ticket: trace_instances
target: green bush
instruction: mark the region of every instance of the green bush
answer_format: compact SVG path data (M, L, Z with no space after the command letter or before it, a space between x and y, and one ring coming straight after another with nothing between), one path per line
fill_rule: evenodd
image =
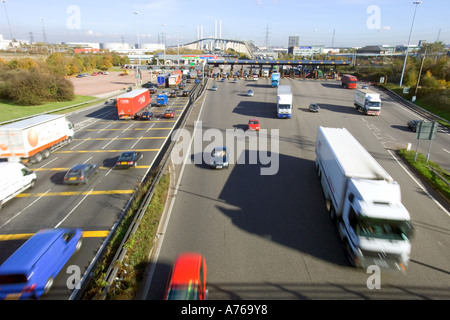
M61 76L54 74L35 70L15 69L7 72L2 76L0 88L0 97L6 99L11 100L16 104L25 106L32 105L39 105L51 101L59 101L74 100L74 91L73 84L68 80Z

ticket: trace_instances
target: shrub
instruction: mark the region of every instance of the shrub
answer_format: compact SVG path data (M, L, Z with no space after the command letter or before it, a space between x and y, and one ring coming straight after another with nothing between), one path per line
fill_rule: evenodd
M59 101L72 100L74 97L74 91L72 83L63 77L58 75L34 70L17 69L8 71L2 78L2 84L0 87L0 93L1 97L12 100L14 102L19 105L39 105L49 101Z

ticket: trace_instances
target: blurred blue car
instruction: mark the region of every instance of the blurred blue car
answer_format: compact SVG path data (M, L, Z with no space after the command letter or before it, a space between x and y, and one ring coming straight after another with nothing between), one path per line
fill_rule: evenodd
M10 300L37 299L41 296L49 291L55 278L74 253L80 249L82 241L82 233L81 229L73 228L68 229L45 229L38 232L27 241L6 260L0 267L0 300Z

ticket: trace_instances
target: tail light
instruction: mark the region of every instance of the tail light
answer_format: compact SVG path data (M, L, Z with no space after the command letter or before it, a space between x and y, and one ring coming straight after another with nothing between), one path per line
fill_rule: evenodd
M35 289L37 285L34 283L35 284L28 285L23 288L21 292L24 293L32 293Z

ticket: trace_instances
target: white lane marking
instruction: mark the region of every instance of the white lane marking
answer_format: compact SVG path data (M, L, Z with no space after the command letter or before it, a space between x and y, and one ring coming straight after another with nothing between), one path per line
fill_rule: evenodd
M0 228L4 226L10 222L21 214L26 210L33 205L39 200L43 197L49 192L52 190L50 189L43 194L31 203L21 211L19 212L8 220L2 225L1 224Z
M65 217L53 228L57 228L71 215L76 209L90 194L94 189L91 189L81 200Z

